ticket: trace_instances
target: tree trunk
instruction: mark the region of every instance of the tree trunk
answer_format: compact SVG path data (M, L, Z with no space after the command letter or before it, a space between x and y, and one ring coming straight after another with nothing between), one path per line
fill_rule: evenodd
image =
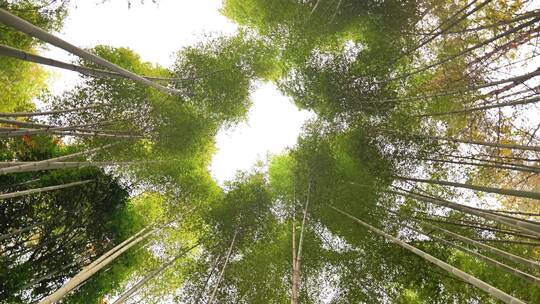
M465 19L469 16L483 7L493 0L487 0L485 1L469 12L460 17L453 21L448 25L443 28L442 29L442 25L448 21L454 18L466 10L478 0L473 0L465 6L455 12L443 22L440 23L438 27L430 31L431 36L423 41L418 45L412 49L408 51L397 59L392 61L395 62L401 58L405 57L410 55L438 37L446 32L456 24Z
M530 246L536 247L540 247L540 243L538 242L531 242L521 241L502 239L494 239L480 238L476 238L473 240L480 242L492 242L497 243L514 244Z
M441 185L469 189L482 192L496 194L518 197L540 200L540 193L538 192L527 191L508 189L497 188L481 186L471 185L460 183L445 181L414 178L396 176L394 177L398 179L424 183Z
M27 164L5 168L0 168L0 175L3 175L11 173L26 172L31 172L44 170L48 169L51 165L53 163L92 153L98 152L109 148L115 145L119 144L119 142L114 142L116 143L109 144L96 148L84 151L62 156L49 159L48 160L38 161L31 164Z
M540 17L537 17L529 21L518 26L512 28L489 39L478 44L472 46L458 53L442 59L433 63L417 69L411 72L391 78L383 82L385 83L396 80L405 79L409 77L420 73L430 69L448 62L454 59L464 55L473 51L481 47L489 44L501 38L515 33L522 29L532 25L539 21Z
M294 294L295 296L294 304L298 304L299 302L301 278L300 274L301 270L301 261L303 244L304 236L305 225L307 216L307 212L309 204L311 188L311 183L310 181L308 188L307 194L306 201L303 212L303 217L301 227L298 249L296 256L296 261L295 266L296 270L294 276L295 274L295 285L296 289Z
M204 291L205 291L212 276L214 272L217 268L221 259L221 255L218 255L215 262L206 278L205 282L203 286L203 287L193 303L198 304L200 301L203 295Z
M296 293L297 288L296 277L296 271L297 273L296 264L296 259L297 261L296 252L296 230L295 215L293 210L292 227L292 276L291 274L292 279L291 300L291 304L297 304L296 301L297 300Z
M169 261L164 264L159 268L153 271L148 274L127 291L120 296L117 300L112 303L114 304L120 304L125 302L129 297L135 293L144 285L149 281L154 278L160 274L164 271L180 258L199 245L198 243L184 251Z
M335 207L331 206L331 208L344 215L352 219L368 229L396 244L406 249L441 268L464 281L484 291L490 295L508 304L525 304L524 302L480 280L471 275L464 272L414 247L370 225L347 213Z
M468 162L462 161L448 160L428 158L416 158L414 159L433 162L452 163L450 164L467 165L481 167L500 169L505 170L509 170L525 172L532 173L540 173L540 168L530 167L532 168L525 168L508 165L486 164L482 163Z
M488 245L479 242L439 227L425 222L421 225L423 225L431 229L437 230L453 238L469 244L476 247L492 253L499 256L520 264L536 269L540 269L540 263L518 256Z
M66 283L59 289L41 301L40 304L50 304L55 303L62 299L66 295L75 288L111 262L123 253L147 237L155 231L155 228L133 239L129 242L127 242L129 239L123 242L122 243L88 266ZM138 234L147 230L146 228L137 233ZM124 245L121 248L120 245Z
M417 115L414 115L414 117L429 117L449 115L458 114L466 114L478 111L488 110L490 109L508 107L508 106L523 105L534 103L540 101L540 96L525 99L493 104L486 105L458 110L451 111L445 112L440 112Z
M111 166L121 166L138 165L142 165L154 163L162 163L165 161L130 161L108 162L102 162L84 161L82 162L52 162L47 168L42 170L62 169L73 168L80 168L92 166L98 167ZM19 162L15 161L13 162L0 162L0 168L7 168L20 165L29 165L37 162ZM17 173L28 171L22 170ZM29 171L33 171L31 167ZM36 181L40 179L38 179L31 181Z
M476 225L468 224L446 220L438 220L430 218L416 218L416 219L450 225L463 227L476 229L495 232L530 239L539 240L540 238L533 235L520 233L519 232L502 229L497 228L489 226Z
M463 252L467 253L477 258L482 261L495 267L508 272L516 276L524 279L535 284L540 286L540 279L534 276L500 262L489 257L483 255L479 253L464 247L453 243L437 236L431 235L407 225L405 227L436 240L440 242L444 243L453 248L456 248Z
M480 209L462 205L439 198L434 198L412 192L404 193L389 190L385 192L407 197L444 207L460 211L469 214L481 217L489 220L493 220L500 223L517 229L526 233L532 234L540 238L540 226L537 224L509 216L495 214L488 212L486 212Z
M153 87L164 93L179 95L179 91L162 86L125 69L102 58L75 46L55 36L48 33L42 29L14 15L3 9L0 9L0 22L5 24L38 39L51 44L64 50L96 64L107 68L137 82Z
M74 108L61 110L56 110L37 112L22 112L4 113L0 113L0 117L29 117L40 116L57 114L61 114L73 112L83 111L83 110L100 108L103 105L90 105L92 106L87 106L78 108ZM2 46L0 43L0 55L2 54L1 52Z
M114 78L131 79L124 75L116 72L110 72L110 71L92 68L71 64L56 60L32 54L15 48L0 44L0 56L4 56L18 59L63 69L74 71L88 76L106 78ZM146 76L140 76L148 80L159 81L180 81L185 79L175 78L170 78Z
M415 96L402 97L398 98L394 98L379 100L360 100L358 101L368 102L370 101L379 103L390 102L399 102L419 100L429 99L430 98L443 97L455 95L462 95L467 92L474 91L485 88L507 83L520 83L537 76L540 75L540 67L534 71L529 73L500 80L490 82L480 85L473 86L468 88L458 89L451 91L427 95ZM486 97L493 94L489 93L484 94L480 96Z
M0 241L7 239L8 239L17 235L30 231L35 228L39 226L52 220L54 220L60 217L61 216L56 216L56 217L46 220L41 221L31 225L24 228L14 230L5 234L0 235Z
M216 295L218 289L225 272L225 270L231 256L235 241L237 236L238 230L237 228L232 239L232 240L223 266L215 286L211 295L207 303L208 304L212 304Z
M83 181L75 182L64 184L33 189L27 190L8 193L0 194L0 200L5 199L13 198L27 195L32 194L63 189L67 188L81 185L89 183L93 181L94 180L85 180Z

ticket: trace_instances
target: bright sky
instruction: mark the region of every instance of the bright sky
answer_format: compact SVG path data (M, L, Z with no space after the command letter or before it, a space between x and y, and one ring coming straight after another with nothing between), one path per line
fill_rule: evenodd
M142 5L138 0L134 0L131 8L127 10L127 0L111 0L101 5L99 0L75 1L59 36L71 43L80 47L92 47L98 44L103 44L119 47L129 47L138 53L144 61L148 61L168 67L174 62L174 53L183 47L204 39L204 34L212 33L233 34L237 27L220 14L221 0L160 0L157 5L148 0ZM248 121L234 128L220 132L217 137L218 153L214 156L210 169L215 179L220 183L233 177L237 171L251 168L257 160L264 160L268 153L276 154L295 143L303 122L312 116L310 112L298 110L287 97L280 94L272 84L260 84L258 89L252 94L254 104L249 113ZM71 87L77 80L77 73L50 68L56 74L51 85L52 93L59 93ZM67 53L52 46L44 56L65 61L72 59Z

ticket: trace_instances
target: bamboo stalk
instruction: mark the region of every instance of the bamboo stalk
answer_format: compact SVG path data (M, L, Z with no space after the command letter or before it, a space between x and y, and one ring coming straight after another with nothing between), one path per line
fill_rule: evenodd
M234 245L237 236L238 230L237 228L232 239L225 261L215 286L211 295L207 303L212 304L216 295L217 291L222 280L225 272L226 267L229 261Z
M35 162L31 164L27 164L15 166L7 168L0 168L0 175L6 175L4 174L23 172L28 172L44 170L48 169L51 164L59 161L69 159L87 154L93 153L110 148L111 147L118 144L120 142L116 142L116 143L104 145L104 146L84 151L58 157L53 158L46 160Z
M111 304L120 304L125 302L129 297L135 293L144 285L154 278L159 275L169 267L181 257L183 256L199 245L198 243L185 250L181 253L169 261L165 263L159 268L149 273L142 279L133 286L127 291L121 295L118 299Z
M487 193L492 193L510 196L526 198L540 200L540 193L538 192L498 188L481 186L471 185L461 183L453 182L438 180L433 180L416 178L397 176L394 177L398 179L411 181L416 182L434 184L469 189L479 191Z
M500 108L518 105L524 105L534 103L540 101L540 96L536 96L531 98L526 99L500 103L486 105L458 110L443 112L430 113L426 114L416 115L412 115L415 117L428 117L441 116L457 114L467 114L473 112L487 110L496 108Z
M118 245L110 251L88 266L66 283L59 289L38 303L40 304L51 304L60 301L62 298L79 285L84 282L94 274L113 261L124 252L143 240L155 231L155 228L135 238L131 238L121 243L122 246ZM146 227L137 234L146 231Z
M29 117L40 116L67 113L81 111L85 110L90 109L100 108L103 105L90 105L92 106L87 106L78 108L74 108L61 110L56 110L37 112L22 112L4 113L0 113L0 117ZM2 51L2 46L0 43L0 55L2 54L1 49Z
M39 188L8 193L0 194L0 200L18 197L32 194L44 192L58 190L72 187L86 184L91 182L94 180L86 180L82 181L74 182L71 183L58 185Z
M109 69L137 82L150 86L157 89L162 92L175 95L180 95L179 91L162 86L123 68L104 59L67 42L55 36L48 33L42 29L18 17L3 9L0 9L0 22L5 24L38 39L53 45L89 61Z
M438 198L434 198L418 194L413 192L405 193L390 190L385 192L407 197L445 207L481 217L486 219L493 220L500 223L517 229L526 233L532 234L540 238L540 225L536 224L517 218L509 216L490 213L491 212L486 212L480 209L462 205L446 200Z
M332 206L330 208L352 219L368 229L390 241L406 249L455 276L468 283L484 291L493 297L498 299L508 304L526 304L526 303L492 286L484 282L469 274L462 271L457 268L438 259L413 246L374 227L362 221L348 213Z
M513 254L499 249L479 242L469 238L462 236L458 234L437 226L425 222L421 224L431 229L437 230L453 238L469 244L507 259L520 264L536 269L540 269L540 263Z
M524 279L535 284L540 286L540 279L534 276L515 268L509 266L496 260L491 258L469 249L460 245L454 244L447 240L434 235L429 234L420 230L407 225L405 227L443 243L456 248L477 258L482 261L495 267L510 273L516 276Z

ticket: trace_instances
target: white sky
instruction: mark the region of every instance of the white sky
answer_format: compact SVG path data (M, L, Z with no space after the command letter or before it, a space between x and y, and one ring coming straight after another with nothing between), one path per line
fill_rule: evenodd
M168 68L174 61L174 53L183 47L204 39L204 34L212 33L233 34L237 27L218 12L222 0L160 0L157 5L148 0L142 5L139 0L134 0L131 8L127 9L127 0L111 0L103 4L98 0L75 1L62 30L58 36L79 47L92 47L99 44L131 48L141 56L142 60L160 64ZM257 160L264 160L268 153L276 154L295 143L303 122L313 115L306 111L299 111L288 98L280 94L272 84L260 84L258 89L252 94L254 104L249 113L248 121L228 130L219 133L216 140L218 152L214 157L210 168L213 176L220 183L233 177L237 170L250 169ZM52 93L59 93L71 87L78 80L77 73L50 68L54 75L51 82ZM52 47L45 52L45 56L64 61L73 59L67 53L59 49Z

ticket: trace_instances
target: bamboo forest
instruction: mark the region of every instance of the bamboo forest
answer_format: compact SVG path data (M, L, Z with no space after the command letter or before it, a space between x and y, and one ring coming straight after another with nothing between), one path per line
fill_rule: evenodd
M199 304L234 303L470 303L540 303L540 0L31 0L0 0L0 303ZM301 122L294 143L230 174L234 177L218 181L210 165L221 148L217 139L220 133L246 124L261 86L270 86L295 110L312 115ZM201 25L218 20L233 30L204 32L188 42L180 24L187 26L196 19ZM273 129L284 124L289 111L266 112ZM87 13L87 20L72 28L90 6L98 10L113 5L120 8L105 15ZM259 135L259 140L233 147L237 153L281 135ZM123 19L137 11L148 12L139 16L140 33ZM195 11L211 9L214 17L181 20ZM114 33L120 44L86 38ZM170 65L149 60L164 53L170 57ZM154 57L137 52L136 43L156 52ZM162 7L183 4L182 12ZM154 41L177 46L170 51ZM150 20L150 10L164 14ZM75 80L70 86L58 74ZM167 18L177 26L162 26Z

